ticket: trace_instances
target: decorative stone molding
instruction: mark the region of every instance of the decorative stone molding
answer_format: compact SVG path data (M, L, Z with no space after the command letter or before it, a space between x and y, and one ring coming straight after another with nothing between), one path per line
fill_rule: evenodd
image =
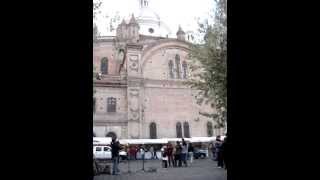
M129 58L129 66L130 70L134 71L138 73L139 71L139 62L138 57L139 59L138 55L130 55Z
M140 50L143 48L143 45L135 43L128 43L127 46L128 50L130 48L131 49L139 51Z
M139 122L134 122L130 121L132 122L128 122L128 128L129 126L128 133L129 137L136 139L140 139L139 138L140 133Z
M137 88L128 88L128 108L129 110L128 117L129 115L128 119L132 121L139 121L140 117L140 112L139 97L140 99L139 93L139 89Z

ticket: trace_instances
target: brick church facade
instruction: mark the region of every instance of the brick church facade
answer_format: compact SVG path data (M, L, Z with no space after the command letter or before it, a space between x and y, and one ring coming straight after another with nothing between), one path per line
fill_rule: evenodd
M94 78L94 99L93 132L95 137L115 136L121 139L144 138L164 138L187 137L201 137L221 135L225 130L215 128L215 122L210 118L204 117L198 113L202 111L209 112L215 112L215 109L205 105L199 106L196 100L197 90L192 89L183 83L192 75L189 70L191 61L187 58L190 50L190 43L186 38L186 33L179 27L176 38L168 38L171 32L163 22L161 22L159 16L148 8L149 1L145 0L140 1L141 14L136 18L133 14L129 21L123 20L117 28L116 36L100 38L94 43L93 52L93 63L95 70L99 75Z

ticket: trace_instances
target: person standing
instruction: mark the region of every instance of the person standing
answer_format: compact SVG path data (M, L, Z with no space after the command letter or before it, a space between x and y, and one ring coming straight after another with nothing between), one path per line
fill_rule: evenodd
M182 165L181 158L181 154L182 148L179 141L177 141L177 144L175 148L175 165L179 167L183 166Z
M193 155L194 149L192 143L190 143L189 146L188 151L190 159L190 164L194 163L193 162Z
M120 171L118 167L119 159L119 152L120 148L119 143L115 138L113 138L111 143L112 153L112 162L113 164L112 175L118 175L118 174Z
M217 165L218 167L223 168L223 155L222 146L222 142L219 136L219 139L217 136L217 140L215 141L217 141L215 145L216 146L217 158L217 162L218 160Z
M165 146L161 149L162 151L162 163L164 168L167 168L168 166L168 158L167 147Z
M182 140L182 144L181 159L182 161L185 166L186 168L187 166L187 159L188 149L187 144L183 138Z
M152 145L149 149L149 151L151 154L151 159L155 159L155 155L153 146Z
M137 156L138 150L139 150L137 146L135 146L134 149L134 154L135 160L137 160Z
M221 143L221 138L219 134L216 138L216 140L214 144L214 150L215 158L216 162L218 160L218 156L219 146L220 148L222 141Z
M222 145L222 155L225 169L227 170L228 162L228 161L227 146L228 148L227 140L227 136L226 138L225 136L224 141Z
M129 156L130 160L133 160L134 158L134 151L133 146L129 146Z
M173 167L177 167L176 160L176 147L173 145L172 144L173 149L172 153L173 161Z
M168 161L169 167L174 166L174 162L173 151L173 147L171 143L168 143L168 149L167 147L168 157Z
M144 160L145 156L145 148L142 146L140 146L140 150L139 150L141 157L142 160Z
M211 144L212 160L216 161L216 153L215 144L213 141Z

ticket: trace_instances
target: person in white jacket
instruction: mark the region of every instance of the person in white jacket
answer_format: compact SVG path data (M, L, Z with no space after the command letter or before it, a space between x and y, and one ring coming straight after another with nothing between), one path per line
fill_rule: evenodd
M165 168L167 168L168 164L168 155L167 148L168 147L164 146L161 148L162 156L162 166Z

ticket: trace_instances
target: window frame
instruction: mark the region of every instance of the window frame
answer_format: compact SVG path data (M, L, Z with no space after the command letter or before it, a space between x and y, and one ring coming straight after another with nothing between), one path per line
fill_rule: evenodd
M182 128L181 122L177 122L176 125L176 137L178 138L182 138L183 137Z
M188 75L187 74L187 70L188 66L186 61L183 61L182 63L183 75L183 79L187 79Z
M102 75L106 75L109 73L108 69L109 71L108 67L109 69L108 65L109 67L109 59L107 57L103 57L100 61L100 71Z
M190 131L190 127L189 122L188 123L187 121L183 123L183 125L184 137L189 138L191 137Z
M151 122L149 126L150 139L157 139L157 126L155 122ZM152 131L153 130L155 131Z
M177 79L181 79L181 64L180 55L176 54L175 58L176 70L177 75Z
M107 100L107 113L113 113L117 112L116 107L117 109L117 99L113 97L108 97Z
M174 73L174 64L172 60L169 60L168 64L169 70L169 76L172 80L173 79L175 78Z

